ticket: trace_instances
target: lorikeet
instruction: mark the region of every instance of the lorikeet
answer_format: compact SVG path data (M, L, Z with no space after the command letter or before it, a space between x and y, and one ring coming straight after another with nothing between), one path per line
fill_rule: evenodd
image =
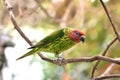
M27 49L32 49L32 50L22 56L17 59L18 60L30 55L31 55L40 51L43 52L47 52L54 53L56 58L57 57L58 57L60 53L70 48L76 44L77 44L81 41L84 42L85 40L85 34L82 32L78 30L76 30L69 28L65 28L58 30L45 37L45 38L40 41L35 45Z

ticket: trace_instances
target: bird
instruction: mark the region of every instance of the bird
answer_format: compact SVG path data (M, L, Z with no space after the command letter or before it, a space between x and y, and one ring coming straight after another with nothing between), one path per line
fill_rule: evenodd
M64 51L69 49L73 46L79 43L79 42L83 42L84 44L85 38L85 33L77 29L67 28L64 28L57 30L53 32L41 40L36 44L35 45L28 48L29 49L33 49L20 57L15 60L17 60L21 59L36 53L41 52L47 52L52 53L56 56L54 57L59 57L59 53L60 54Z

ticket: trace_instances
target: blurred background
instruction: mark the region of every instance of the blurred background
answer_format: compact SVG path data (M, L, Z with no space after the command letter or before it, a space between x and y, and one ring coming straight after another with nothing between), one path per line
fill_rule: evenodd
M16 20L18 24L27 37L35 44L50 33L61 28L68 27L79 29L85 32L86 36L86 41L83 45L81 43L70 49L64 52L64 57L67 58L89 57L97 55L100 55L106 47L108 43L114 39L115 35L110 23L105 13L103 8L100 3L99 0L8 0L11 5L12 5ZM6 8L1 1L0 4L0 80L89 80L92 68L93 68L94 62L88 63L82 62L84 63L75 63L69 64L64 67L55 65L45 61L41 60L39 56L37 55L30 56L18 61L16 61L16 59L27 52L28 52L28 47L30 47L27 43L19 34L14 28L14 27L11 22L8 12ZM120 0L104 0L115 24L118 31L120 31L120 26L119 28L120 22ZM107 53L107 56L112 57L119 57L120 55L120 44L117 40L112 46ZM111 64L106 62L101 62L95 74L95 76L99 75L104 72L106 68ZM116 66L111 72L112 73L120 73L120 67ZM53 54L46 53L42 53L47 57L53 59L55 58ZM118 79L110 79L113 80L120 80Z

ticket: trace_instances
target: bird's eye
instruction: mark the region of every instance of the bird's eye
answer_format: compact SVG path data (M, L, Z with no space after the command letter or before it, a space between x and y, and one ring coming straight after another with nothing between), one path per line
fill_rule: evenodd
M77 36L79 36L79 33L76 31L74 31L74 35Z

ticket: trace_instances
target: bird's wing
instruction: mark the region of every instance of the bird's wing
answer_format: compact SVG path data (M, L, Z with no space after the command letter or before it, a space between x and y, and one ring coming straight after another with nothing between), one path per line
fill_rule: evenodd
M30 49L38 47L42 47L42 46L54 41L55 40L58 38L61 38L64 34L64 29L60 29L60 30L54 32L47 36L39 42L34 46L33 46L27 49Z

